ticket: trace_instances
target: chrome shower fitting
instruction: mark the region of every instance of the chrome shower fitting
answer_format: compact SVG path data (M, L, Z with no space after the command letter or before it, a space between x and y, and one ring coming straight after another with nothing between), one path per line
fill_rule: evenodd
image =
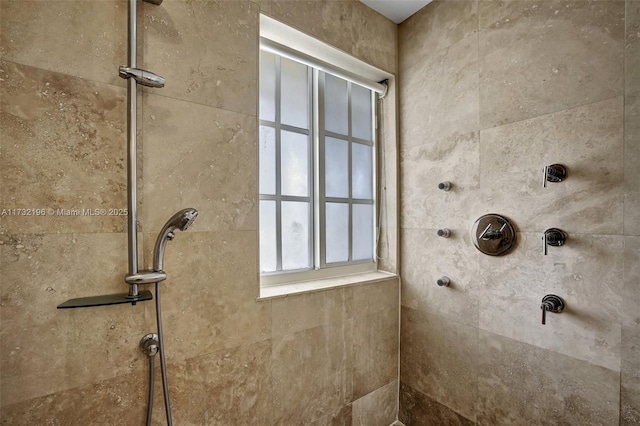
M544 296L541 303L542 317L542 325L546 325L546 312L560 313L563 311L566 305L564 301L560 296L549 294Z
M164 87L165 83L165 79L162 77L156 74L142 69L130 67L120 66L119 69L119 76L124 79L133 78L138 83L147 87L160 88Z
M165 224L157 238L154 250L154 272L149 273L162 273L164 250L167 241L172 240L175 236L174 231L177 229L184 231L189 228L199 213L194 208L188 208L179 211L172 216ZM161 299L160 282L155 282L156 300L157 346L157 350L160 356L160 363L165 411L168 426L173 426L172 420L166 366L161 309ZM150 372L150 381L149 396L147 408L147 425L151 425L151 420L153 400L153 391L152 372ZM142 349L145 349L146 341L141 343ZM150 369L154 368L152 363Z
M156 241L154 251L154 270L158 272L162 271L163 267L163 259L166 242L172 240L175 236L174 231L177 229L184 231L189 228L198 215L197 210L192 208L186 208L174 214L166 223L159 234Z
M452 186L451 182L447 181L443 182L440 182L438 185L438 189L442 190L446 192L450 191Z
M548 228L542 236L543 255L547 255L547 246L553 246L558 247L563 245L567 239L567 234L563 231L557 228Z
M452 233L451 232L448 228L442 228L444 229L440 229L437 231L437 235L444 238L448 238L450 237Z
M149 333L142 338L139 345L140 350L145 354L150 357L155 356L159 349L158 344L158 334L153 333Z
M558 164L551 164L553 165L543 167L543 188L547 188L546 187L547 182L561 182L565 179L567 175L567 171L564 165Z

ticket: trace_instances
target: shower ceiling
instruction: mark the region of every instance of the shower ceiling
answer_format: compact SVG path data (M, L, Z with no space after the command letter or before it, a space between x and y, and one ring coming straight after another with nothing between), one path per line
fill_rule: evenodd
M359 0L363 3L398 24L400 23L432 1L433 0Z

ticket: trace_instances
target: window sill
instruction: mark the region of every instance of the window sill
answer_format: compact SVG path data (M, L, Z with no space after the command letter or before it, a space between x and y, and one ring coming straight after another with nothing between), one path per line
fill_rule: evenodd
M264 300L292 295L326 290L350 285L374 283L396 277L398 276L392 273L381 271L368 272L310 281L283 284L265 287L260 287L260 294L257 300Z

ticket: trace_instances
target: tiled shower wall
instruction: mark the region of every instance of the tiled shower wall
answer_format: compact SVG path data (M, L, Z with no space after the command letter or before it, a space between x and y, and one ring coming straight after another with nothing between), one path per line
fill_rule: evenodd
M154 240L163 223L178 209L195 206L201 213L194 225L168 244L164 266L169 278L163 284L163 311L170 388L176 425L249 424L340 424L389 425L397 413L398 283L392 280L279 299L257 301L257 87L258 19L260 10L389 72L396 73L396 25L356 1L191 1L165 0L161 7L139 2L139 65L168 79L165 89L139 91L139 182L141 258L149 268ZM45 208L45 215L0 217L1 286L0 417L2 424L52 424L133 425L145 423L147 359L137 348L141 336L156 329L152 302L61 311L55 306L70 298L126 291L127 245L125 216L76 216L52 213L46 209L120 209L126 207L126 83L116 75L127 56L127 2L122 0L88 1L0 1L1 179L0 208ZM159 377L156 383L154 424L164 424ZM385 243L384 266L393 271L397 257L393 242ZM395 159L395 145L385 142L385 158ZM396 230L390 225L388 235L395 239Z
M640 1L449 1L437 0L399 26L402 299L400 420L408 424L517 424L640 425ZM500 258L483 255L473 247L468 231L479 215L500 213L515 221L519 241L513 252ZM548 314L547 325L541 325L540 299L551 292L564 298L568 306L562 314ZM567 243L542 256L541 235L549 227L563 228L569 235ZM568 179L542 187L542 168L557 162L568 167ZM454 232L450 239L436 237L436 230L447 226ZM447 288L437 287L436 280L445 274L453 283ZM439 181L452 181L451 192L437 190Z

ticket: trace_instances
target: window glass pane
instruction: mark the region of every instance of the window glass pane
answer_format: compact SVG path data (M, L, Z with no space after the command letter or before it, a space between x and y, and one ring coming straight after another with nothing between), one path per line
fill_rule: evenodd
M351 87L352 125L352 135L357 138L364 139L371 141L372 139L372 113L371 91L361 86L352 83Z
M348 182L348 141L327 137L325 139L325 197L348 197L349 193Z
M276 270L277 264L276 219L276 202L268 200L260 200L260 216L259 220L260 232L260 270L263 272L271 272Z
M275 121L276 78L275 63L275 55L267 52L261 51L260 54L260 92L259 115L260 119L272 121Z
M265 126L260 126L259 133L259 192L262 194L266 194L275 195L276 188L276 158L275 135L275 129Z
M326 203L326 254L326 263L344 262L348 261L349 251L349 206L345 203Z
M282 131L281 136L281 191L282 195L298 196L308 196L308 174L309 170L308 147L308 136L301 134L286 131Z
M353 260L364 260L373 258L373 209L372 205L355 204L352 206L353 212Z
M348 104L347 81L329 74L325 74L325 89L324 93L325 113L325 129L334 132L345 135L348 135Z
M357 143L352 143L352 197L362 199L372 199L372 147Z
M308 120L309 90L307 66L285 58L281 58L281 123L293 126L308 129Z
M309 224L310 220L309 203L303 202L282 202L282 269L287 270L309 268L310 254L309 252L310 246Z

